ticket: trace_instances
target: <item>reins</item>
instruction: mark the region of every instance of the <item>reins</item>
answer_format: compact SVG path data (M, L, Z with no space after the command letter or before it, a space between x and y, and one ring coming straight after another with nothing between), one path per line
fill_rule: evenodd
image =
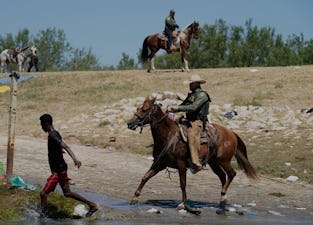
M159 105L154 104L153 107L153 108L150 112L149 110L149 114L146 116L141 117L139 116L135 113L135 115L140 121L141 122L137 125L140 127L140 133L142 133L143 128L146 126L148 126L148 124L144 125L144 123L147 119L151 117L152 114L156 113L157 107ZM159 123L168 116L169 112L166 112L159 120L155 121L151 124L151 127L153 127L157 124Z

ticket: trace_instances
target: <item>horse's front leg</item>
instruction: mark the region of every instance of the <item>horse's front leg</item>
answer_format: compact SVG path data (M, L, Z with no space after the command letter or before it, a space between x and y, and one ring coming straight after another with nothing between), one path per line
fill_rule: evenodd
M152 169L152 166L146 173L143 177L141 181L141 182L136 190L134 195L132 199L130 204L136 204L138 203L138 199L141 193L144 186L148 180L157 174L160 170L161 169Z
M189 72L189 68L187 59L186 58L187 52L186 54L187 50L186 49L182 47L181 50L181 60L182 68L182 72L186 71Z
M23 71L22 65L23 64L19 62L18 65L19 69L19 73L23 72L22 69Z
M4 73L5 71L5 64L2 60L1 62L1 73Z
M180 185L182 193L182 202L177 206L177 210L185 209L186 210L190 213L197 215L198 215L202 212L201 211L192 209L187 203L186 186L186 176L187 170L185 161L180 161L178 162L178 166L180 181Z
M154 57L152 57L149 61L149 67L148 72L155 72L156 70L154 63Z

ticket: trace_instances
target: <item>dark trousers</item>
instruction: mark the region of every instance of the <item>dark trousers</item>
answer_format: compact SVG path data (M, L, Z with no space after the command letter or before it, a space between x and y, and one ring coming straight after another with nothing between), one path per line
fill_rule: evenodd
M168 38L169 48L171 46L173 41L172 30L171 30L167 27L166 26L164 32L165 34Z

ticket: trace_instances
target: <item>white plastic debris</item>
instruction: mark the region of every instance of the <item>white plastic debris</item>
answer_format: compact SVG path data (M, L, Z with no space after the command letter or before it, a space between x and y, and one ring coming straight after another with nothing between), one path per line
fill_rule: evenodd
M247 204L248 207L255 207L256 206L256 202L254 201L252 202Z
M73 214L75 216L85 217L85 216L88 211L84 205L83 204L79 204L75 206Z
M273 215L280 216L281 216L283 215L279 212L271 210L268 210L269 213Z
M286 180L291 182L295 182L299 180L300 179L296 176L290 175L292 176L289 176Z
M160 214L163 212L155 208L152 208L146 211L149 213L153 213Z
M287 166L291 166L291 163L289 162L285 162L286 167Z

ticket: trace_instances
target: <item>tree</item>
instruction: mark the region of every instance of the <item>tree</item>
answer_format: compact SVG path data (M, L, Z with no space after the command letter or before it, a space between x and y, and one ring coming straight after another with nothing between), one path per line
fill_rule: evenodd
M313 39L308 40L310 41L306 41L304 47L300 53L300 57L301 57L303 63L306 64L313 64Z
M15 45L21 47L21 48L26 47L32 45L32 43L30 41L30 33L28 29L26 28L22 29L22 30L18 32L17 36L15 38Z
M248 66L248 67L256 65L255 64L256 59L257 61L259 42L258 30L257 26L252 26L252 19L250 19L245 22L247 34L246 32L244 50L244 56L243 62L244 60L244 66Z
M134 59L129 57L130 56L125 53L122 53L122 58L119 62L117 66L117 69L122 70L135 69L137 68L137 64L136 66Z
M244 64L243 56L244 54L244 42L245 44L244 35L244 29L240 26L232 26L230 30L230 35L228 41L228 52L227 65L233 67L242 67Z
M73 50L72 51L72 55L67 63L65 64L64 69L67 70L96 70L100 68L99 63L97 58L92 52L90 48L87 52L85 49L75 49Z
M66 40L66 36L63 30L58 30L55 28L48 28L45 30L41 30L34 39L34 43L38 49L38 52L40 60L39 67L40 71L57 70L64 69L66 63L67 57L70 53L72 49L70 45Z

